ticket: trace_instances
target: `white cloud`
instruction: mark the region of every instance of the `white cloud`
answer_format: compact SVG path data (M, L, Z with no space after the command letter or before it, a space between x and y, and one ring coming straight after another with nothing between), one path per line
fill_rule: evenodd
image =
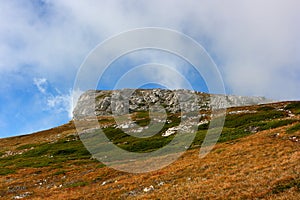
M41 100L40 100L44 110L50 110L55 116L55 114L67 112L69 117L72 118L72 113L73 107L72 98L73 98L71 90L66 94L62 94L59 89L58 89L54 87L49 84L46 78L34 78L33 81L34 81L34 85L37 87L40 92L42 97Z
M299 74L299 69L300 61L299 57L300 49L300 43L296 36L300 34L300 26L296 25L300 17L300 2L292 0L288 1L253 1L227 1L226 6L219 6L215 1L211 2L213 11L202 16L200 11L196 18L206 17L207 21L202 24L205 30L205 34L210 36L211 42L211 50L221 60L220 62L226 83L232 89L233 93L245 95L262 95L280 99L291 99L300 98L299 94L295 90L300 83L300 77L292 77L291 74ZM200 33L202 28L198 25L197 29Z
M33 81L36 86L41 93L45 94L47 85L47 79L45 78L34 78Z
M191 1L170 0L162 1L157 0L149 1L118 1L110 0L98 1L94 0L88 1L56 0L52 1L39 1L46 3L42 6L32 5L30 1L23 2L15 1L9 1L1 2L0 13L0 73L20 71L24 64L32 66L32 73L44 76L66 91L71 86L78 68L84 58L90 50L100 42L114 34L133 28L148 26L158 26L170 28L185 32L204 45L217 61L227 86L232 93L244 95L261 95L279 99L295 99L300 97L297 87L300 83L299 73L300 57L300 42L298 38L300 31L299 21L300 17L300 2L296 0L277 1L269 0L265 1L253 0L243 1L229 0L222 4L218 1L195 0Z
M72 91L71 90L66 94L62 94L60 93L56 95L49 95L47 98L47 103L48 109L52 110L57 113L66 112L68 113L68 117L71 119L73 116L73 110L76 105L78 99L83 92L84 91L80 91L76 90Z
M49 96L47 99L47 103L48 109L54 110L56 112L60 112L69 111L70 103L70 96L68 95L58 95L54 96Z

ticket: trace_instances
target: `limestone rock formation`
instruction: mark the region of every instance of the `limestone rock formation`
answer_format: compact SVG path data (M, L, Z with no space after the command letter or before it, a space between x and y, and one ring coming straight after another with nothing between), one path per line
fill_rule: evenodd
M213 106L216 108L222 108L269 103L273 101L262 97L254 97L215 95L214 94L210 95L205 93L181 89L179 90L155 89L124 89L120 90L91 90L87 91L81 95L73 112L74 119L81 119L85 117L96 115L99 116L103 116L121 114L119 115L137 111L146 111L150 109L165 109L167 112L174 113L182 111L191 111L208 110Z

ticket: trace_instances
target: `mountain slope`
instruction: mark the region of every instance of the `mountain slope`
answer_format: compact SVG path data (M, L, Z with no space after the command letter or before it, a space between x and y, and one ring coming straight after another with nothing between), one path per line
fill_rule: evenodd
M205 123L200 125L195 139L189 150L174 163L158 171L142 174L133 174L117 171L107 167L92 158L81 142L72 122L59 127L29 135L0 139L0 199L20 198L29 199L148 199L251 199L259 198L264 199L299 199L300 195L300 112L300 102L282 102L271 104L232 108L228 109L224 128L218 143L210 153L205 158L199 159L199 147L203 140L203 135L208 127ZM99 118L100 123L105 123L109 128L114 123L107 118ZM145 123L147 116L143 118L136 118L137 123ZM158 141L163 141L173 136L154 138ZM114 144L122 145L123 139L115 139ZM122 147L126 149L134 148L130 143ZM121 134L120 132L110 129L116 134ZM170 126L177 124L174 120ZM134 143L136 148L140 143ZM144 151L144 149L137 149L137 151ZM146 148L154 148L150 146Z

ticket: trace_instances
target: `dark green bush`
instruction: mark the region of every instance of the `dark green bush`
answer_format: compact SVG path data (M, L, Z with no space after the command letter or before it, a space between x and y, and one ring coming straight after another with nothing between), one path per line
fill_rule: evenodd
M272 193L275 194L277 194L283 192L292 188L295 187L299 190L300 188L300 179L291 179L293 180L286 181L277 185L272 189Z
M226 118L225 122L224 127L230 128L234 128L248 124L254 122L258 122L273 119L279 118L287 116L288 115L284 112L278 111L260 111L262 112L253 113L249 114L247 113L232 115L227 115Z
M284 126L297 122L297 120L292 119L289 119L285 120L278 120L263 122L258 123L255 125L259 127L259 130L265 130L272 129Z
M269 111L274 110L274 107L268 106L265 106L257 108L257 111Z
M57 175L55 176L59 175L63 175L61 174L65 175L66 173L66 171L64 170L60 170L56 172L52 175Z
M65 185L64 187L66 188L70 188L84 186L88 185L88 182L82 181L77 181L79 182L70 183Z

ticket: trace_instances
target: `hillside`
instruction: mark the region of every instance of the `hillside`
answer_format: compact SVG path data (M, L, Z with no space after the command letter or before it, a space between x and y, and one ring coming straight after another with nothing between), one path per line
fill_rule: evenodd
M7 199L300 199L300 102L281 102L259 105L228 108L224 128L217 144L212 151L204 158L199 159L199 147L203 141L209 123L199 123L197 134L191 146L176 162L162 169L150 173L134 174L118 171L107 167L93 158L83 145L79 137L73 121L59 127L27 135L1 139L0 144L0 199ZM162 136L169 129L178 125L178 113L168 112L170 123L165 126L160 134L152 137L150 141L146 139L140 140L124 135L109 116L97 118L99 122L104 128L105 134L118 146L129 151L145 152L159 148L170 141L174 135ZM135 110L131 113L136 123L146 127L149 122L147 111Z

